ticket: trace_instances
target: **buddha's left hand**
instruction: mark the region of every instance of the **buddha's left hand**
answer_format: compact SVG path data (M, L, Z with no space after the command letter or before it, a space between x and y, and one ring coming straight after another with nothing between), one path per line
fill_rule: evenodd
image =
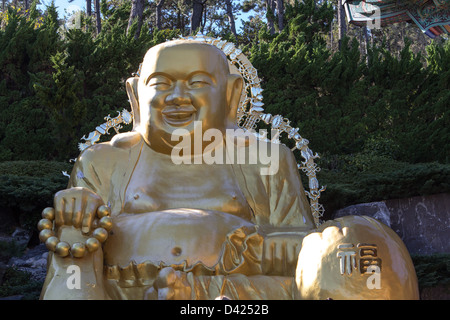
M184 272L175 270L171 267L167 267L161 270L153 285L145 294L144 299L149 300L187 300L191 298L191 286L188 281L188 274Z

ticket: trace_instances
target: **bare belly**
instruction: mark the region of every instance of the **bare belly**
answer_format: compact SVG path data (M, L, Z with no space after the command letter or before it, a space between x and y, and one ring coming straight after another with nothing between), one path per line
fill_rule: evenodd
M114 226L111 234L104 246L105 259L106 265L117 265L121 267L127 266L130 262L141 263L147 261L157 264L169 265L186 263L187 267L200 263L208 267L212 267L217 264L221 256L224 241L229 233L242 227L254 227L252 223L236 216L218 211L190 209L172 209L170 210L150 212L141 214L124 214L114 217Z

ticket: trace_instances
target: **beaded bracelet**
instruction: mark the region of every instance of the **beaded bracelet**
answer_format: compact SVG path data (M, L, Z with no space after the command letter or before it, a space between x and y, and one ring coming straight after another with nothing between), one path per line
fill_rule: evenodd
M81 258L85 255L87 251L91 253L96 251L106 240L109 232L112 228L112 218L110 217L111 211L109 207L105 205L101 205L97 210L96 214L98 219L94 221L94 226L98 225L92 233L92 237L89 237L84 243L78 242L71 245L69 243L62 241L55 235L53 222L55 218L54 208L50 207L46 208L42 211L42 219L38 222L39 236L40 241L45 243L47 249L54 252L61 257L66 257L70 254L73 258Z

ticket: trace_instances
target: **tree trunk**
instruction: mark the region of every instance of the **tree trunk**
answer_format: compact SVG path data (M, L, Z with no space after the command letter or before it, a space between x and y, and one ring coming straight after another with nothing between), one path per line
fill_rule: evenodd
M363 45L363 28L360 27L358 30L358 37L359 47L360 55L361 57L365 54L363 54L364 50Z
M143 21L144 0L132 0L132 5L129 19L126 34L128 35L130 29L136 18L137 20L137 26L136 31L134 36L136 40L138 38L140 33Z
M231 0L225 0L226 6L226 14L227 14L230 25L231 32L232 32L236 39L237 39L237 34L236 30L235 21L232 9L232 5Z
M401 27L400 30L401 39L400 40L403 45L402 46L400 49L400 51L406 46L405 39L405 28L403 27Z
M283 0L276 0L276 4L278 19L278 24L279 32L281 32L284 28L284 7Z
M370 44L369 34L367 26L364 26L363 29L364 36L365 50L365 54L369 53L368 52L369 42Z
M157 3L156 8L156 25L157 29L161 30L162 28L162 8L164 4L165 0L161 0Z
M86 12L87 16L91 16L92 14L92 0L86 0Z
M203 13L203 19L201 25L201 33L204 34L204 29L206 25L207 17L207 10L208 9L204 8Z
M345 37L347 28L346 25L345 11L342 2L342 0L338 0L337 6L338 6L337 14L338 16L338 22L339 36L338 34L339 40L338 38L339 43L338 47L340 51L341 49L341 43L343 38Z
M368 51L370 41L369 36L368 30L367 26L364 26L363 29L364 36L365 52L366 62L367 66L369 64Z
M266 0L266 7L267 13L266 17L268 22L268 26L269 28L270 34L275 34L274 23L273 17L274 19L275 5L275 0Z
M182 18L181 11L178 7L177 9L177 27L181 32L181 34L184 34L184 23L182 22Z
M330 49L332 53L333 51L333 43L334 39L333 32L333 21L331 21L330 26Z
M383 39L385 39L386 43L387 50L391 53L392 53L391 48L391 44L390 40L388 33L384 30L386 29L382 29L383 31Z
M193 0L192 5L191 25L191 34L195 33L200 27L201 25L203 15L204 5L205 4L207 0L201 1L203 0Z
M95 0L94 4L95 8L96 18L96 25L97 33L98 35L101 31L101 21L100 4L100 0Z

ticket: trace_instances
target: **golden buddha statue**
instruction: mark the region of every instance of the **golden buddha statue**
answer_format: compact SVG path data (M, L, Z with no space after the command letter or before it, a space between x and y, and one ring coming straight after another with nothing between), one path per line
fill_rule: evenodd
M199 125L202 133L213 129L225 136L227 130L236 129L236 115L243 84L242 78L230 72L226 55L214 46L189 40L174 40L152 47L145 56L139 76L128 79L126 87L134 116L134 131L116 135L111 141L94 145L84 150L75 163L67 189L56 193L54 203L55 238L68 243L88 243L94 229L97 208L108 205L112 224L107 239L101 247L96 241L89 245L95 249L79 255L58 255L58 250L50 251L47 276L41 295L41 299L215 299L221 296L237 299L418 299L417 280L409 254L399 237L389 228L373 219L365 217L344 217L316 227L292 151L282 144L277 145L278 159L277 171L263 175L265 163L202 163L174 163L173 154L179 143L174 134L181 131L177 138L189 138L196 143L183 150L183 157L195 160L206 152L212 143L194 138ZM81 285L79 289L67 288L68 268L74 265L80 269ZM215 141L215 151L233 141ZM259 141L265 148L276 150L272 143ZM248 141L238 148L249 149Z

